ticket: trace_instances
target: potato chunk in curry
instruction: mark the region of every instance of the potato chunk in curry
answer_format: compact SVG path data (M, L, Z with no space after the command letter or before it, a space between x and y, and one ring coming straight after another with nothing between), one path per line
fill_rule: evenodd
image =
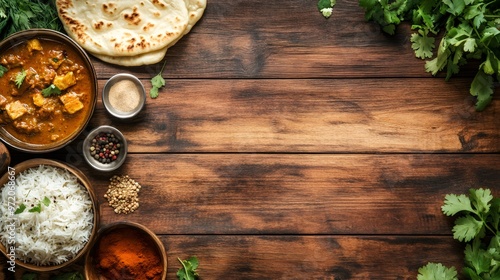
M43 48L39 40L37 39L32 39L27 42L27 47L29 52L31 53L36 50L39 51L43 50Z
M84 105L83 104L80 100L77 94L73 92L71 92L64 95L60 96L59 100L60 99L64 105L65 111L69 113L69 114L73 114L78 111L82 109L83 109Z
M15 120L22 116L28 111L26 107L18 100L15 101L8 104L7 104L5 108L8 115L12 120Z
M67 72L66 74L62 75L56 75L53 81L53 84L60 90L64 90L76 84L76 79L73 72Z

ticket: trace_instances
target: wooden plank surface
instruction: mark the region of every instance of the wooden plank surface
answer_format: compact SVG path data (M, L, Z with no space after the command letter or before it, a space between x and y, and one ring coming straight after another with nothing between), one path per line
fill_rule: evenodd
M148 99L145 111L133 123L110 119L100 103L86 133L94 127L105 124L115 125L126 135L132 152L310 152L314 153L421 152L500 152L500 124L496 112L500 112L500 98L495 97L495 102L486 111L478 113L473 110L473 98L463 91L471 80L464 79L447 82L437 79L312 79L204 80L178 79L170 80L158 99ZM146 90L150 88L149 81L143 80Z
M192 31L169 50L164 75L167 82L158 99L148 99L145 110L136 120L124 122L112 118L106 113L100 100L90 124L74 143L54 153L35 155L12 151L12 165L32 157L50 157L73 164L89 176L99 197L103 225L123 220L136 221L153 230L163 242L169 256L168 279L176 279L177 258L199 257L201 279L319 279L323 280L366 279L415 279L418 268L430 261L461 267L463 246L451 237L452 220L439 211L446 193L466 193L470 187L490 188L500 196L500 98L497 91L492 104L483 112L475 112L469 88L476 66L473 62L447 83L442 76L434 77L424 71L424 61L415 58L409 41L411 30L407 24L400 25L395 36L383 35L375 24L366 22L356 0L338 1L333 17L326 21L318 12L314 1L291 0L285 4L274 1L210 0L205 14ZM94 172L82 159L82 139L93 128L104 124L117 126L129 140L129 156L124 166L112 173ZM130 175L142 184L139 209L131 215L115 215L103 197L111 175ZM138 76L149 91L151 78L160 70L161 64L139 67L119 67L93 59L101 91L108 77L124 72Z

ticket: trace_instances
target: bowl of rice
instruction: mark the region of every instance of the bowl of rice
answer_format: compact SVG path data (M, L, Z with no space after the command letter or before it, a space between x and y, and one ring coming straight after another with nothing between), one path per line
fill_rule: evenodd
M80 259L91 247L97 233L99 222L99 210L97 198L87 177L76 168L62 162L48 159L32 159L20 163L13 167L9 167L7 171L0 179L0 191L2 202L0 206L0 250L8 259L7 266L13 267L17 265L33 271L44 272L60 269L69 265Z

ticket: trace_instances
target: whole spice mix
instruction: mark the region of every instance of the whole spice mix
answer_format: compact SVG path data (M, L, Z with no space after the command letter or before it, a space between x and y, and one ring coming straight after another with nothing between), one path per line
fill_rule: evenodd
M161 279L161 274L163 270L160 253L156 248L154 243L145 237L139 230L131 228L123 228L114 230L103 236L98 245L96 261L101 274L111 280L135 279L136 280L152 280Z
M118 214L128 214L134 212L139 206L139 201L138 194L141 188L141 185L127 175L121 176L114 175L114 176L110 178L110 183L107 191L104 196L108 201L109 205L114 208L114 212Z
M121 149L121 141L112 133L106 133L102 132L95 136L91 141L89 151L92 157L100 162L105 164L113 162L117 159Z

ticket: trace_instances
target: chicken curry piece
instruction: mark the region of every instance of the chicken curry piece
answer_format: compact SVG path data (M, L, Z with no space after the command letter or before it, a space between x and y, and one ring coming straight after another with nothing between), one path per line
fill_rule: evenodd
M0 124L13 136L21 141L33 144L46 144L61 140L72 135L84 121L91 108L92 96L92 82L89 71L84 65L84 61L73 49L66 45L56 41L41 39L31 39L6 50L0 57Z

